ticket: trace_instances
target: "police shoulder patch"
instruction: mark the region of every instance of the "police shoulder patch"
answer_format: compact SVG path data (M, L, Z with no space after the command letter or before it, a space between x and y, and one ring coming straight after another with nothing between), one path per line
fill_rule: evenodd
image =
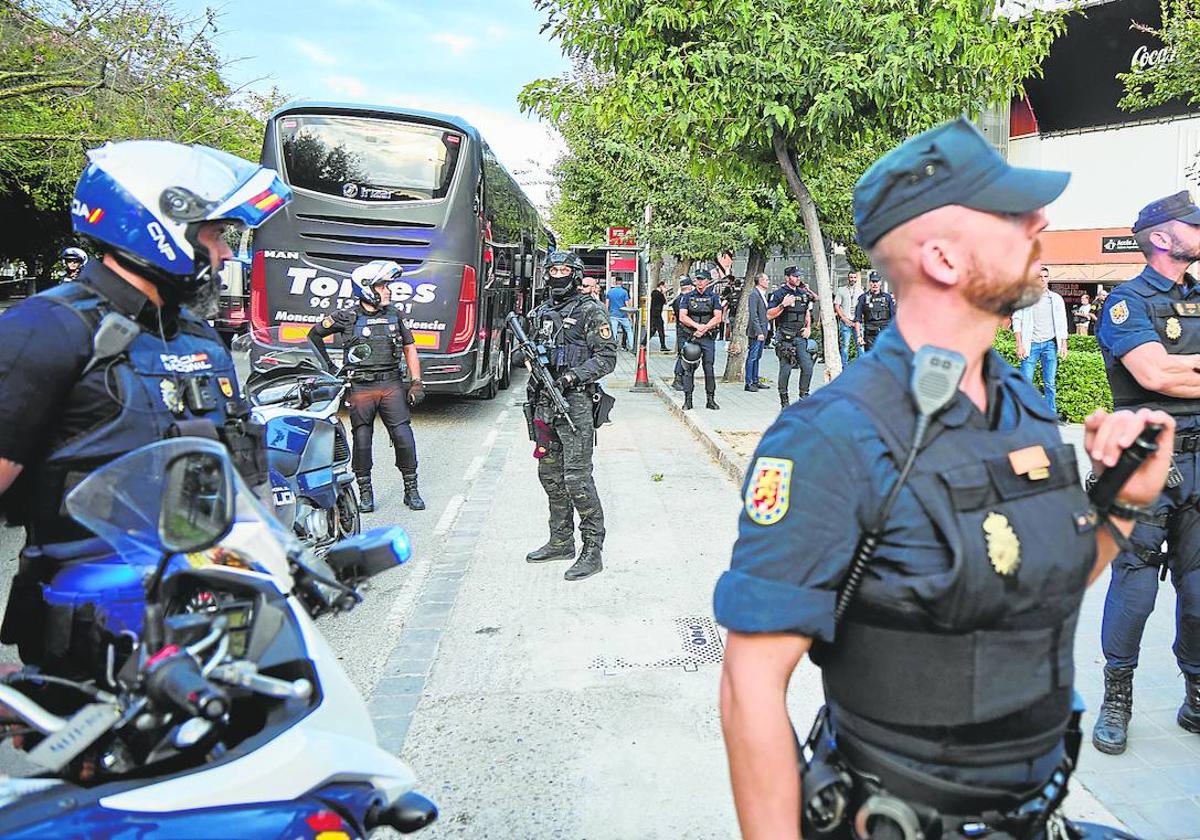
M332 327L334 324L334 319L330 316L326 316L321 322L322 327L327 329Z
M781 520L788 511L790 499L790 481L793 470L793 462L788 458L758 457L753 465L745 496L745 509L752 522L764 526L774 524Z
M612 337L612 333L610 325L606 324L600 326L598 331L601 338L608 340Z
M1129 318L1129 309L1126 300L1121 300L1111 306L1108 311L1110 319L1114 324L1119 325L1124 323Z

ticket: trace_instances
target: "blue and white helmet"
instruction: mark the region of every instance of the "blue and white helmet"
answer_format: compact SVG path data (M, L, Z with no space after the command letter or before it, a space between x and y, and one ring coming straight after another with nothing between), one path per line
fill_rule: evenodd
M90 260L85 251L77 247L68 247L63 249L60 255L60 260L64 261L73 260L85 264Z
M166 281L186 296L209 283L210 266L207 253L196 245L195 235L202 223L227 220L255 229L286 204L293 195L275 171L218 150L198 145L188 146L167 141L137 140L107 144L88 153L89 163L78 181L72 206L73 230L98 243L102 249L156 280Z
M381 299L375 287L379 285L385 285L399 279L403 273L402 267L397 262L386 260L374 260L355 269L351 275L354 285L354 294L360 300L374 306L379 306Z

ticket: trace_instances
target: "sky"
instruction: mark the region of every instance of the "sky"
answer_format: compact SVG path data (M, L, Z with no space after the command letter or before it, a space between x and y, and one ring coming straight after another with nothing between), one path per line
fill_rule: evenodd
M516 98L523 85L535 79L560 75L570 67L553 41L537 32L545 19L526 0L256 0L174 0L179 12L198 13L211 6L221 14L216 42L226 59L234 60L225 73L235 85L253 81L253 86L265 90L274 84L291 98L399 105L457 115L473 123L534 202L545 208L547 171L562 148L557 133L520 111Z

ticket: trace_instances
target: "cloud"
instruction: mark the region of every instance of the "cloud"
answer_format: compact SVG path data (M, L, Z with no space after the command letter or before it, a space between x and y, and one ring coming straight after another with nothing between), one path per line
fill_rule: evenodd
M429 36L429 40L433 42L442 44L449 48L454 55L459 55L476 46L476 40L472 37L450 32L438 32Z
M367 86L360 80L354 77L337 75L326 77L324 81L328 89L335 95L354 99L363 100L367 98Z
M337 59L332 55L313 43L301 38L293 38L293 42L296 48L307 58L314 63L327 66L337 65Z

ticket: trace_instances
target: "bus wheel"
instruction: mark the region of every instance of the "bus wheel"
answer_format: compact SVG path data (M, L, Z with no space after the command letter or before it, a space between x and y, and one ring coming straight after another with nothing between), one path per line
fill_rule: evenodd
M486 385L474 392L477 397L484 400L493 400L497 395L498 391L497 380L494 374L489 380Z
M500 355L497 382L499 390L506 390L510 387L512 378L512 350L510 337L506 335L503 340L502 345L502 350Z

